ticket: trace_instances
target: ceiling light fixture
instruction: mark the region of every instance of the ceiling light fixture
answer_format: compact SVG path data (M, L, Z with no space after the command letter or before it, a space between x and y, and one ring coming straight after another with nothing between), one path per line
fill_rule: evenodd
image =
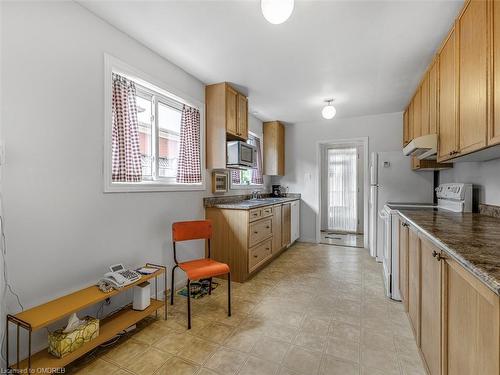
M331 104L335 99L328 99L324 101L328 104L322 108L322 115L324 119L331 119L336 115L336 111L335 107Z
M280 24L284 22L289 18L293 11L294 7L294 0L261 0L261 8L263 15L267 21L273 24Z

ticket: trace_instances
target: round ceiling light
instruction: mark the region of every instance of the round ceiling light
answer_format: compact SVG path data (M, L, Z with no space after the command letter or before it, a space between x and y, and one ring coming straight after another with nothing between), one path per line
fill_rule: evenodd
M329 99L324 101L328 104L322 108L322 115L324 119L331 119L336 115L336 111L335 107L331 104L334 100L335 99Z
M284 22L289 18L293 11L294 7L294 0L261 0L261 8L263 15L267 21L273 24L280 24Z

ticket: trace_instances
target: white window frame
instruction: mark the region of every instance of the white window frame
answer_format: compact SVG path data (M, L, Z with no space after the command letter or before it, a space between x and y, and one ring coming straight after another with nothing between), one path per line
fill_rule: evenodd
M239 190L260 189L265 189L266 185L264 181L263 184L250 184L246 185L242 184L234 184L232 180L231 171L228 176L230 180L230 189L233 190ZM261 157L263 161L263 136L249 130L248 134L253 136L259 139L260 140L261 148ZM263 181L264 179L264 174L263 176Z
M200 191L206 189L205 138L205 116L204 103L142 72L134 68L114 57L105 53L104 56L104 167L103 165L104 189L104 193L125 192L156 192L179 191ZM144 87L160 94L165 97L198 109L200 113L200 139L201 183L193 184L176 183L169 179L147 180L133 183L112 181L112 75L114 72L134 81Z

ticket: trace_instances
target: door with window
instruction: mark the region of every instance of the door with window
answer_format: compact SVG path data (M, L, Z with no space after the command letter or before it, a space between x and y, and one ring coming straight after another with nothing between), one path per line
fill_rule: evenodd
M354 233L358 232L358 226L359 222L358 217L359 199L358 158L358 149L355 147L346 147L342 148L329 148L327 151L327 202L328 230Z

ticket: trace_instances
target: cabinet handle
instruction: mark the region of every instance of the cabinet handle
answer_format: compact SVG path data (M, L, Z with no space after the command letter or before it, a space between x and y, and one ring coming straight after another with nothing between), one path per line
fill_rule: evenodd
M269 229L270 227L271 226L266 226L266 229Z
M254 234L258 234L258 231L254 231Z
M252 257L257 258L258 258L258 255L255 255Z
M268 248L267 246L266 250L270 250L269 246Z
M437 251L434 250L432 253L433 258L434 257L437 257L438 254Z
M436 257L437 261L441 261L442 260L447 258L445 257L439 253L438 253Z
M404 222L402 224L403 227L409 227L409 224Z

